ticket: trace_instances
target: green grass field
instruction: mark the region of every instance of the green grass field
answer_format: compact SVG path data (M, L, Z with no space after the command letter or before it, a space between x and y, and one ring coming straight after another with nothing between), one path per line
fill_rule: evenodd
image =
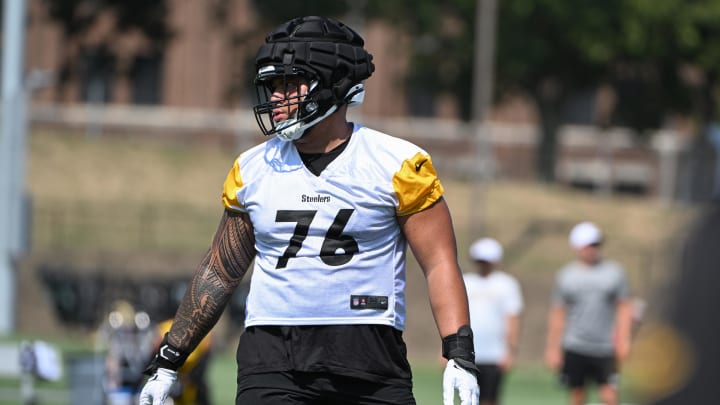
M565 402L565 394L555 383L551 374L534 369L519 368L512 372L507 381L504 392L504 404L509 405L557 405ZM442 392L441 388L442 370L436 366L425 364L414 366L414 391L418 405L436 405L442 403ZM235 385L235 367L234 360L230 355L219 359L214 362L210 372L214 405L228 405L234 403ZM39 405L54 405L67 404L67 387L63 384L36 383L41 399ZM19 392L18 388L18 381L5 379L0 381L0 393L4 394L0 399L0 405L20 405L17 399L3 397L8 396L17 397Z
M508 375L504 390L503 405L560 405L566 403L566 395L557 382L554 374L539 366L533 365L521 365L515 369ZM414 374L414 391L418 405L437 405L442 403L442 369L440 365L430 363L426 361L415 362L411 361ZM233 352L216 356L211 369L210 376L212 383L215 404L232 404L234 399L235 385L235 361ZM590 399L595 400L594 392Z
M554 374L537 365L519 365L507 377L503 392L503 405L560 405L566 403L566 394L557 383ZM216 354L211 365L209 377L212 389L213 401L214 405L227 405L234 404L236 365L235 367L234 351ZM414 376L414 391L418 405L437 405L442 403L442 369L440 365L424 361L412 362ZM55 383L38 382L34 385L38 391L39 405L65 405L69 403L69 388L66 375L63 381ZM19 381L14 379L0 378L0 405L20 405L19 396ZM589 401L597 401L593 392Z

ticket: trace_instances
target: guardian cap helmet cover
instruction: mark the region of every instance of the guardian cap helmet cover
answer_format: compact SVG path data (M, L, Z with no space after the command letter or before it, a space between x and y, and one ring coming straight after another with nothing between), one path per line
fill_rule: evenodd
M277 134L281 139L288 141L298 139L311 127L334 112L343 104L355 105L362 102L364 91L362 81L370 77L374 69L372 55L364 49L364 41L361 36L349 27L338 21L327 17L309 16L296 18L279 26L268 35L257 53L255 64L256 72L255 83L258 101L253 110L258 124L265 135ZM287 118L282 121L273 120L273 111L280 107L287 108ZM284 95L284 100L273 99L273 93ZM307 86L307 92L300 91L301 86ZM295 93L290 89L298 89Z

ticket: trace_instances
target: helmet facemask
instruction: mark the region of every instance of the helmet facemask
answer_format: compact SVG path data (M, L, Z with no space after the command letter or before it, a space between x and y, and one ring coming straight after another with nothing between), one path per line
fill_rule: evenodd
M258 103L253 109L258 124L265 135L276 135L283 140L288 141L299 139L310 127L335 111L338 107L323 108L317 100L318 80L308 73L296 69L274 66L267 66L260 69L255 81Z

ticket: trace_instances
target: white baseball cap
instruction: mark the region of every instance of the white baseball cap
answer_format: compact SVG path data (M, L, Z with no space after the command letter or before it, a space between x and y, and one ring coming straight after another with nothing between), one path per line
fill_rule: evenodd
M499 242L491 238L483 238L476 241L470 246L469 253L471 258L476 261L486 261L492 263L497 263L501 261L503 257L503 249Z
M585 221L574 226L569 235L569 244L575 249L579 249L594 244L603 242L603 237L602 232L596 225L591 222Z

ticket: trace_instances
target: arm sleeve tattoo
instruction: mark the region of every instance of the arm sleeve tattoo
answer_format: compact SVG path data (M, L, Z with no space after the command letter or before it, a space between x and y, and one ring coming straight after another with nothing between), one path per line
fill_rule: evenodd
M191 352L216 323L236 288L240 283L255 255L253 227L247 214L233 212L225 210L210 248L198 267L176 313L172 327L168 335L168 342L184 352Z

